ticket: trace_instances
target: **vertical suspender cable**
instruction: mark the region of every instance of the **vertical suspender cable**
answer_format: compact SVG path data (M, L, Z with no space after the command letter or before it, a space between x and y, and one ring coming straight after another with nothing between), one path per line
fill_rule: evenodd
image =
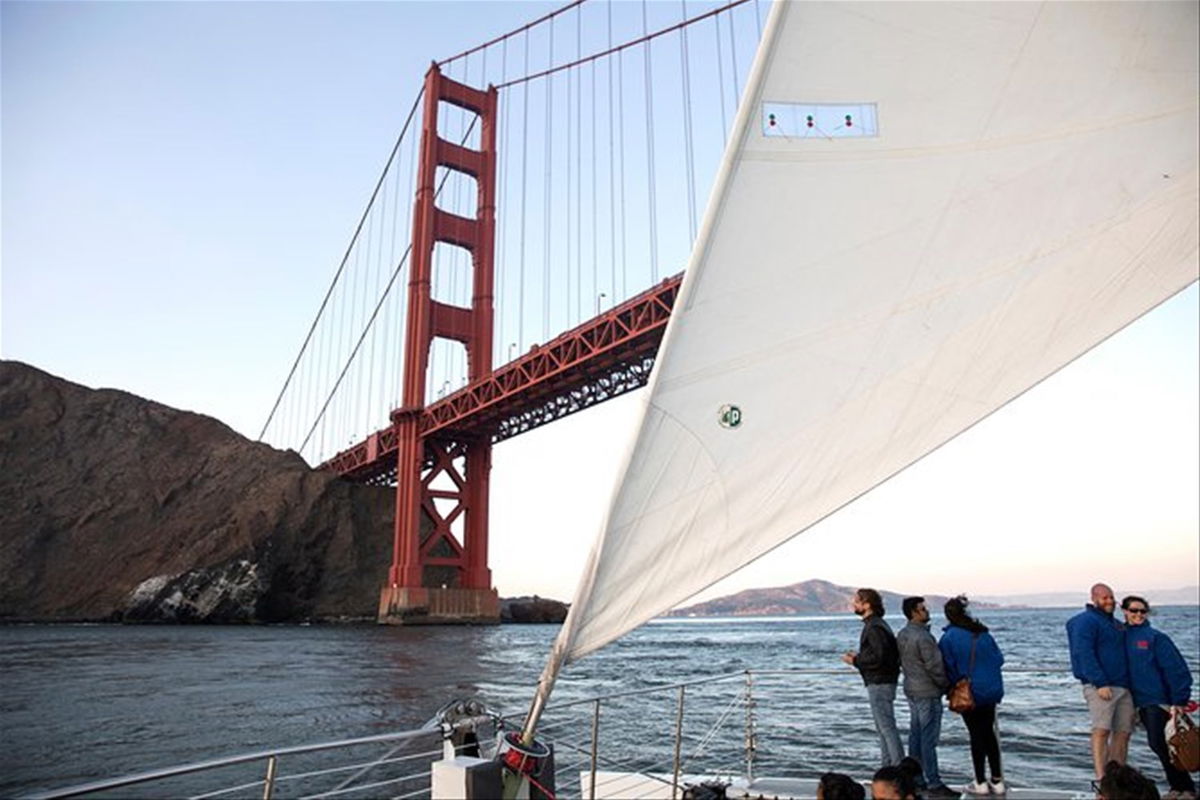
M714 25L716 48L716 61L718 77L718 104L720 109L723 143L727 144L728 139L727 120L725 101L723 62L723 52L721 36L721 16L717 16L714 20Z
M689 244L696 239L696 210L693 133L692 124L690 84L690 62L688 42L688 28L684 26L681 30L681 77L683 85L683 112L685 152L687 167L687 184L689 220ZM681 20L687 20L686 0L681 0Z
M599 304L598 249L598 222L597 169L597 153L596 86L597 72L596 63L592 61L591 68L591 183L592 193L591 200L592 216L591 231L592 253L592 282L591 291Z
M565 169L566 175L565 198L566 235L565 240L564 277L564 287L563 308L566 321L565 328L571 327L571 300L572 278L571 260L575 233L572 229L575 218L573 213L572 202L574 198L573 187L575 176L573 170L574 162L572 156L574 147L572 103L578 101L578 94L574 89L574 80L578 73L575 68L566 70L566 112L564 116L566 123L566 148ZM577 49L576 60L580 56Z
M654 156L653 97L652 74L652 43L648 40L645 44L644 63L644 72L646 119L647 165L649 179L648 195L649 201L649 226L650 260L652 281L657 284L658 276L658 262L656 204L656 178ZM648 36L647 0L642 1L643 36Z
M494 298L494 312L495 326L498 333L493 340L493 364L503 364L507 360L502 357L508 338L506 334L505 315L507 308L505 297L506 284L504 277L508 261L506 250L509 238L505 222L508 206L509 159L507 146L510 125L507 98L502 102L497 98L497 111L501 119L499 123L499 136L501 143L497 149L504 157L497 159L498 180L500 188L500 207L495 212L497 237L493 263L495 285ZM501 83L507 80L507 37L502 43Z
M609 187L610 213L609 217L610 237L610 287L611 299L614 305L617 301L616 266L616 189L615 182L616 174L614 128L614 79L613 60L608 58L608 105ZM612 48L612 0L606 4L607 14L607 47Z
M582 293L581 289L582 277L582 203L583 199L582 184L583 179L582 166L582 65L572 70L577 76L576 82L577 90L575 101L575 114L576 197L575 212L576 216L575 241L576 258L574 263L576 283L576 314L573 322L582 321ZM582 5L577 11L576 61L582 57Z
M529 82L523 83L523 118L521 139L522 143L522 165L519 252L518 311L517 330L518 352L524 352L525 342L524 332L525 316L525 290L527 211L528 148L529 140ZM524 53L524 73L529 74L529 33L526 31Z
M375 196L379 189L379 185L385 178L388 165L392 163L408 130L410 124L421 101L422 93L419 92L388 158L384 169L353 235L345 253L320 305L303 343L275 402L259 436L260 440L267 430L300 362L338 284L347 260L361 229L366 216L374 202Z
M624 106L623 61L624 53L622 50L618 55L618 128L620 161L618 172L620 179L620 204L621 218L620 233L621 255L621 299L625 300L628 289L627 262L628 245L626 221L627 217L625 165Z
M364 433L368 430L372 420L379 418L375 406L376 351L378 346L379 329L372 329L369 362L367 373L366 417L364 426L359 429ZM379 216L379 245L376 249L374 277L374 290L377 294L381 291L380 280L383 255L384 224L388 207L388 196L386 182L381 197L381 204Z
M552 129L553 115L553 76L549 76L547 83L546 120L545 127L546 161L544 173L544 236L542 298L542 325L541 340L544 344L549 338L550 286L550 260L552 208L551 195L551 176L553 149ZM554 23L551 19L549 34L549 47L548 64L552 65L554 57Z

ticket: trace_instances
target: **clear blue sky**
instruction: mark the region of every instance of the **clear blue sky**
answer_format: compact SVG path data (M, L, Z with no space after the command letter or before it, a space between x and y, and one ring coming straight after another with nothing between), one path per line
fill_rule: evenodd
M256 436L430 62L508 30L555 7L544 3L4 3L2 7L2 245L0 353L89 386L121 388L170 405L216 416L246 435ZM885 487L711 592L818 577L912 591L993 593L1073 588L1102 578L1124 588L1161 588L1198 582L1198 293L1194 287ZM568 596L597 522L632 404L619 401L499 446L495 455L492 563L500 592ZM954 565L942 557L959 537L990 544L977 563ZM533 547L561 568L553 574L529 568L512 557Z

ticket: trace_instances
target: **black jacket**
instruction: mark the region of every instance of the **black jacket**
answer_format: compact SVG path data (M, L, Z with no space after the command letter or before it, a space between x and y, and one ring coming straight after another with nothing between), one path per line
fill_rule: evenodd
M866 685L877 684L897 684L900 672L900 657L896 639L889 625L880 617L872 615L864 619L859 651L854 663Z

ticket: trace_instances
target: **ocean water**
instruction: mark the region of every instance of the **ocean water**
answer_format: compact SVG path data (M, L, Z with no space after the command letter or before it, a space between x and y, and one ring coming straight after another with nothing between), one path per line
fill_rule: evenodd
M255 750L369 735L418 726L448 700L475 695L515 718L524 714L557 626L415 628L314 626L15 626L0 628L0 733L0 797ZM556 742L561 775L579 768L589 752L595 704L578 702L596 695L653 690L604 702L599 713L601 766L670 769L679 707L679 683L702 681L685 688L682 745L686 772L742 771L748 722L755 735L754 773L810 777L832 768L865 778L878 766L878 747L860 680L838 660L843 651L856 648L860 622L850 616L657 620L566 669L555 691L542 731ZM981 611L1006 656L1006 695L998 714L1006 778L1015 785L1085 790L1091 777L1087 719L1079 687L1068 671L1064 623L1075 609ZM1200 608L1162 607L1152 624L1170 634L1194 668L1200 660ZM951 783L969 780L969 754L962 720L947 712L939 752L943 776ZM1135 734L1130 761L1161 781L1160 770L1140 731ZM753 670L750 715L741 699L748 670ZM896 715L904 735L908 710L900 698Z

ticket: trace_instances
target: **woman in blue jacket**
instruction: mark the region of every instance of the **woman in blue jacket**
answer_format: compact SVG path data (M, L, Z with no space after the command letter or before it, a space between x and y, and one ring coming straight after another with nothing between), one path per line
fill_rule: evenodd
M968 730L975 780L965 788L971 794L1004 794L1006 790L1002 775L1000 750L995 721L996 706L1000 703L1004 693L1001 669L1004 660L1001 651L986 627L966 611L969 601L961 595L947 601L943 609L949 625L945 627L938 646L943 658L947 677L952 686L964 677L970 677L975 709L961 714ZM985 759L990 770L990 785L985 779Z
M1130 595L1120 602L1126 619L1125 642L1133 699L1140 719L1146 731L1149 746L1162 763L1168 783L1174 792L1195 795L1195 784L1188 773L1172 766L1164 731L1170 713L1188 703L1192 684L1192 677L1184 659L1170 638L1165 634L1152 628L1148 620L1150 605L1143 597Z

